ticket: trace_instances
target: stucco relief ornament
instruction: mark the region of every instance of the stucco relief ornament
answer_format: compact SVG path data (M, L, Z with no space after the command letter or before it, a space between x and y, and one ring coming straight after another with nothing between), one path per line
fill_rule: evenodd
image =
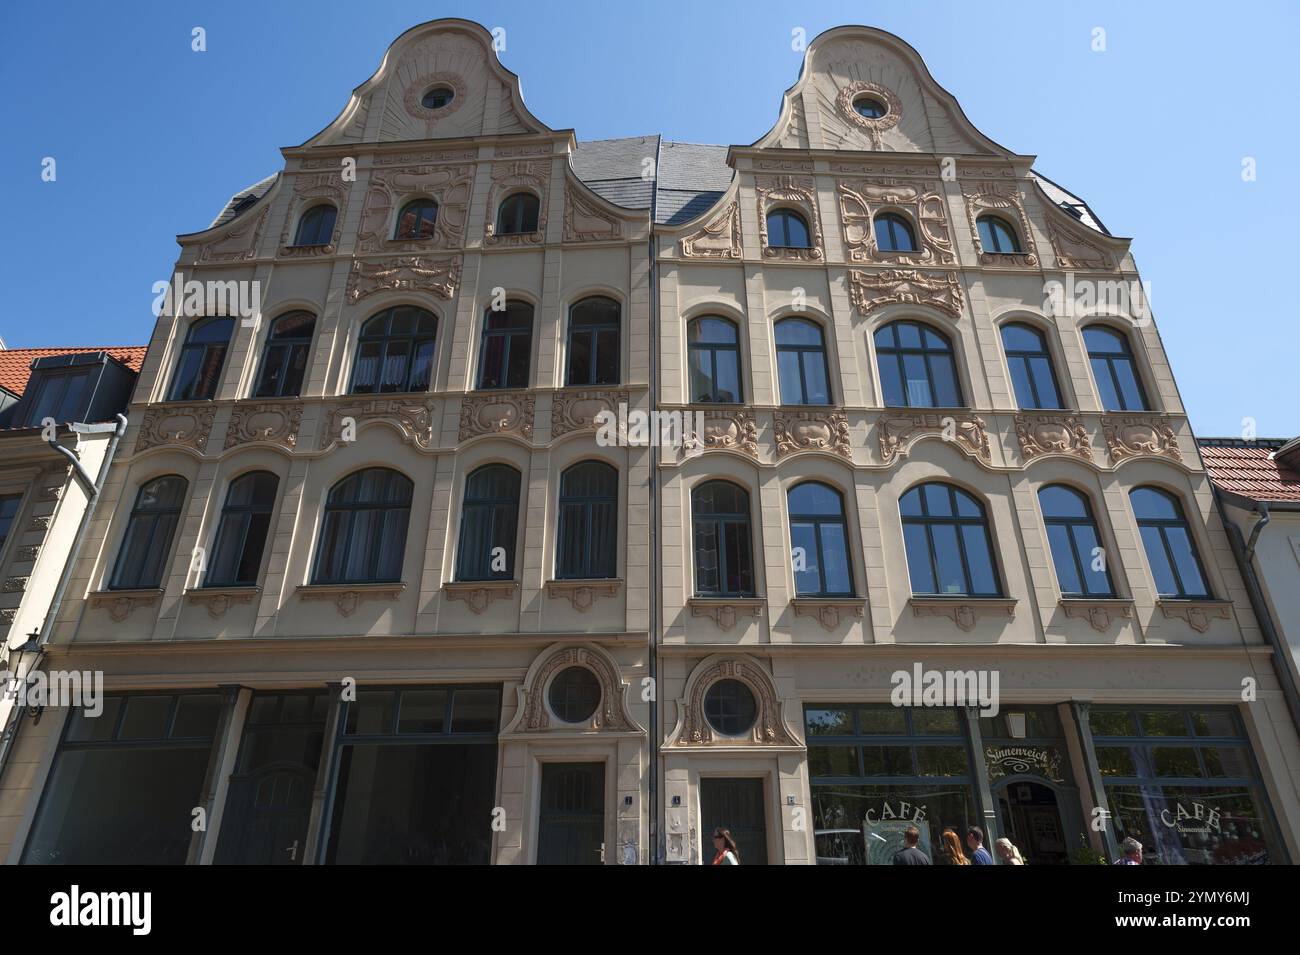
M980 251L980 262L984 265L1013 265L1033 267L1038 264L1033 242L1033 235L1016 186L1012 183L998 182L973 183L963 190L972 235L979 235L978 218L986 213L992 212L1015 223L1024 249L1022 253L1005 253Z
M170 405L147 408L137 439L135 450L139 452L155 446L175 446L191 448L200 452L205 450L215 414L215 409L209 402L201 405Z
M424 123L427 132L431 134L439 122L458 111L465 101L467 90L466 81L458 74L445 71L441 71L420 76L410 81L407 85L403 99L403 105L408 115ZM445 87L450 89L454 95L446 105L433 109L424 106L422 102L424 95L436 87Z
M355 260L347 281L347 300L353 304L373 294L389 291L413 291L433 293L445 299L451 299L458 285L461 271L462 256L458 255L450 257L414 256L369 261Z
M945 202L938 183L895 180L891 178L873 178L855 181L840 181L837 189L848 255L854 261L894 262L905 265L955 264L957 260L953 249ZM882 251L875 240L874 219L878 213L900 207L905 209L919 226L919 249L909 252Z
M1056 453L1073 455L1092 461L1093 455L1090 438L1078 417L1071 415L1042 415L1021 413L1015 416L1016 433L1022 456L1026 461L1042 455Z
M742 257L739 209L738 202L732 201L720 214L697 231L681 238L681 256L691 258L721 258L738 259Z
M960 318L964 303L964 294L955 274L950 272L933 272L910 269L889 269L870 273L855 270L850 273L850 298L860 314L865 315L878 308L893 304L909 304L933 307L956 319Z
M1047 219L1049 235L1058 266L1065 269L1094 270L1110 271L1115 269L1115 258L1098 243L1086 237L1082 231L1056 223L1050 214Z
M898 96L890 89L879 84L865 81L857 81L842 87L836 100L838 114L851 125L864 131L871 140L872 149L880 150L882 146L882 133L897 126L902 116L902 103ZM854 108L854 102L863 95L873 98L886 108L881 117L865 117Z
M552 164L550 160L517 160L494 163L492 167L492 185L489 192L485 214L484 245L535 245L543 243L547 228L548 187ZM539 200L537 228L534 232L496 234L496 215L501 202L509 195L520 191L531 191Z
M850 430L846 413L835 408L822 411L774 412L774 424L777 458L802 451L825 451L848 459L852 458Z
M1165 457L1182 463L1182 456L1175 433L1166 421L1156 416L1126 416L1106 415L1103 419L1103 431L1112 464L1131 457L1146 455Z
M624 391L585 390L576 392L558 391L553 395L551 415L551 434L553 438L575 431L596 430L595 417L605 411L617 413L620 404L626 404L630 401L629 393Z
M252 218L240 217L234 220L237 225L221 237L203 245L199 257L199 262L223 262L242 261L255 257L265 223L271 206L267 205L259 214ZM258 202L265 198L265 194Z
M256 402L251 404L237 403L233 408L224 443L226 449L242 444L263 441L275 443L292 450L297 446L299 428L304 411L303 403Z
M614 216L599 209L596 204L580 194L576 187L569 185L566 189L563 238L564 242L586 242L620 240L623 233L621 222Z
M937 412L936 413L892 414L882 415L878 423L881 463L890 464L905 452L905 447L914 436L925 434L951 435L949 442L968 455L987 464L991 463L990 444L984 420L977 415Z
M733 450L758 458L757 429L752 412L742 409L730 412L704 411L704 423L702 433L691 430L683 435L683 455L711 450ZM695 414L688 416L688 422L695 421Z
M458 438L458 442L481 435L512 435L529 442L533 434L535 399L529 392L487 392L467 395L462 400Z
M780 176L760 176L755 178L761 247L764 257L818 260L823 258L822 246L823 237L816 199L816 186L812 177ZM781 206L794 207L801 211L809 224L810 233L810 248L792 248L769 245L767 227L768 213Z
M786 728L781 713L781 704L771 677L758 665L747 660L731 659L718 661L696 676L684 708L683 729L677 741L689 745L705 745L719 742L729 745L740 743L790 746L799 744ZM754 695L758 711L754 726L743 739L717 738L704 713L704 699L709 687L723 679L736 680L746 685Z
M468 216L468 206L473 183L473 166L469 164L451 165L444 164L377 169L370 178L357 237L358 250L362 252L426 252L431 249L447 249L462 245ZM395 207L418 197L431 197L437 202L437 212L432 236L418 239L395 239Z
M305 257L331 255L336 252L340 240L343 221L343 209L347 196L347 189L337 172L315 174L299 174L294 177L293 192L293 201L286 217L280 240L279 255L283 257ZM328 243L323 245L293 246L291 232L301 217L301 211L317 199L329 199L334 203L336 210L335 224Z
M519 727L522 731L535 732L557 728L576 728L562 724L558 727L553 726L546 700L546 692L553 677L569 667L580 666L590 671L600 685L601 701L592 717L583 723L583 728L613 732L627 732L637 729L624 711L625 686L616 668L604 655L586 647L573 647L557 651L539 668L526 690L523 714Z
M401 398L349 399L332 408L319 441L319 450L325 450L342 440L344 429L350 425L358 429L363 423L381 421L393 425L400 433L403 441L422 450L429 450L433 444L433 413L434 398Z

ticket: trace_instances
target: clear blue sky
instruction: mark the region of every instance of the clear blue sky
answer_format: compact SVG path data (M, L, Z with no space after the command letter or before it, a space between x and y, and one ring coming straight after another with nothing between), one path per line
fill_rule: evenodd
M1292 265L1300 203L1297 186L1300 5L1288 0L1228 4L1133 2L767 2L425 2L123 2L8 3L0 35L0 80L9 92L0 147L0 274L5 291L0 333L10 347L144 343L152 329L152 283L167 278L176 256L175 235L204 228L231 194L281 167L280 147L300 144L332 120L398 34L424 20L456 15L508 30L504 64L520 75L527 105L542 121L589 139L656 133L682 141L749 144L769 129L802 61L790 44L792 28L803 27L808 37L839 23L863 23L892 31L911 43L981 131L1012 150L1038 156L1039 170L1087 199L1115 234L1130 236L1193 426L1200 435L1239 434L1243 417L1255 418L1260 436L1294 436L1300 429L1297 383L1300 317ZM190 51L193 26L206 28L208 52ZM41 159L57 159L57 182L41 182ZM1241 162L1256 158L1258 181L1242 182ZM1091 51L1093 27L1106 29L1106 52ZM76 238L82 230L100 239L83 246Z

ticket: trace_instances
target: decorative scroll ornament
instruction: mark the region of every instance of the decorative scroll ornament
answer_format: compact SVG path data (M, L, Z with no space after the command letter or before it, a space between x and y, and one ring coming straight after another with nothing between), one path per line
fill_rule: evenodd
M889 464L906 452L906 447L913 438L920 435L938 435L970 456L987 464L991 463L990 445L984 420L978 416L958 411L948 412L894 413L882 415L878 423L878 439L882 463Z
M729 632L734 629L741 616L760 617L764 601L760 598L693 598L687 602L691 605L692 617L706 617L712 620L720 631Z
M347 282L347 300L353 304L373 294L390 291L410 291L431 293L450 300L458 287L461 271L462 257L457 255L452 257L414 256L370 261L354 260Z
M993 213L1014 223L1020 238L1023 251L1019 253L988 252L980 248L980 261L982 265L1010 265L1032 267L1038 266L1038 259L1028 218L1025 213L1018 189L1015 183L995 182L964 183L963 192L972 235L979 237L978 220L981 215Z
M404 443L429 451L433 446L434 398L397 398L349 399L337 405L331 410L319 440L319 449L324 450L355 435L363 424L384 423L398 431Z
M682 730L676 742L682 745L772 745L795 746L799 743L786 728L782 712L783 708L770 675L756 662L742 658L731 658L704 665L702 670L693 676L687 699L681 704L684 713ZM740 739L718 736L704 716L704 699L709 687L723 679L736 680L746 685L754 695L758 712L754 726Z
M1099 633L1107 632L1114 618L1132 618L1132 602L1116 600L1089 600L1085 598L1066 598L1061 601L1061 605L1067 618L1087 620L1090 626Z
M316 585L300 586L297 591L300 601L310 601L333 602L337 613L341 616L349 618L363 601L374 599L393 600L400 596L405 588L405 584L384 584L351 586L343 585Z
M516 246L541 244L544 240L547 226L547 190L552 164L551 160L520 160L494 163L492 167L492 183L488 197L485 226L485 244L489 246ZM509 195L521 191L530 191L539 198L539 204L537 228L534 232L498 235L496 231L496 215L501 202Z
M600 209L596 203L583 196L576 187L571 184L566 187L563 241L569 242L617 241L623 237L622 222L613 215Z
M467 92L467 82L458 74L445 71L440 71L416 77L408 82L403 100L403 105L407 114L412 118L423 122L425 126L426 138L433 138L434 130L439 122L457 111L465 101ZM433 110L422 104L424 94L436 87L447 87L453 92L450 102Z
M717 258L740 259L742 254L739 208L737 201L731 201L718 216L704 225L701 229L682 238L680 242L682 256L690 258Z
M514 581L499 581L449 582L443 585L444 592L449 599L465 602L470 610L477 615L484 613L494 600L512 598L518 589L518 583Z
M1175 433L1166 421L1158 416L1144 415L1120 415L1108 414L1103 417L1103 432L1112 464L1116 464L1127 458L1146 455L1164 457L1181 463L1183 459Z
M270 207L268 204L259 214L251 218L240 217L233 220L234 226L221 237L203 245L199 257L199 262L230 262L247 260L255 257ZM264 194L259 201L266 198Z
M1157 602L1165 619L1182 619L1197 633L1207 633L1213 619L1231 620L1229 601L1165 600L1163 599Z
M452 249L463 245L473 182L473 166L468 164L454 165L419 165L405 168L377 169L371 174L357 236L357 247L359 252L425 252L432 249ZM432 236L416 239L395 238L400 210L408 201L424 197L438 202Z
M157 603L162 595L162 590L143 590L139 591L105 591L94 593L89 596L90 609L107 609L113 622L120 623L126 620L135 609L152 606Z
M1049 214L1047 218L1048 232L1058 267L1068 269L1113 271L1116 267L1115 257L1099 243L1087 237L1080 229L1057 223L1054 216Z
M851 460L852 451L847 414L841 410L828 408L820 411L807 410L794 412L778 411L774 412L774 426L776 445L777 458L803 451L824 451Z
M280 445L291 450L296 447L304 406L299 402L288 403L268 402L244 403L240 402L233 407L224 442L224 449L255 442L268 442Z
M259 592L257 588L246 588L214 589L198 589L187 592L186 597L187 601L204 607L211 619L221 619L233 604L251 604L254 598Z
M546 582L547 597L551 599L559 598L568 599L574 610L585 613L591 609L600 597L613 597L618 594L622 581L612 579L608 580L558 580Z
M558 391L553 394L551 413L551 432L552 438L576 431L596 430L595 416L607 411L617 414L620 404L627 404L630 400L628 392L607 390L585 390L581 391Z
M155 406L147 409L138 435L135 450L139 452L152 447L171 446L191 448L201 453L205 450L215 414L215 408L210 402L197 405L165 405Z
M848 257L854 261L889 262L907 265L956 265L945 201L938 183L880 178L838 182L838 193ZM920 247L913 252L885 251L878 247L873 221L879 213L902 208L919 227L917 238Z
M533 393L525 392L491 391L467 395L462 399L458 437L460 442L482 435L514 436L524 441L531 441L533 433L535 400Z
M698 419L698 414L684 415L688 428L683 437L683 455L713 450L734 450L754 458L758 458L757 430L753 414L747 410L740 409L731 412L703 410L703 429L698 431L693 425Z
M347 190L338 172L299 174L293 179L293 199L286 217L280 240L278 254L282 257L306 257L336 254L341 237ZM335 208L336 212L334 228L327 244L299 246L292 244L294 238L291 233L304 212L321 199L329 201Z
M817 206L815 181L810 177L781 176L755 176L755 190L757 199L761 247L764 257L809 260L820 260L824 258L822 229ZM801 211L810 227L809 248L770 246L767 230L768 214L778 207L792 207Z
M859 80L842 87L836 99L836 107L839 115L851 125L864 131L869 137L872 150L882 149L882 133L898 125L902 115L902 102L892 90L879 84ZM854 108L854 101L863 96L869 96L878 100L886 109L881 117L865 117Z
M854 617L861 620L864 616L864 603L862 599L794 598L792 604L796 617L813 617L828 632L833 632L838 629L844 617Z
M1027 461L1046 454L1068 454L1092 461L1093 455L1090 438L1078 417L1070 415L1020 413L1015 416L1015 429L1022 456Z
M943 617L949 619L964 632L972 632L981 617L1014 618L1015 601L1007 599L964 599L945 597L928 598L914 597L909 601L915 617Z
M605 653L594 647L579 646L562 649L551 654L531 676L525 689L521 720L511 729L524 732L536 732L561 729L579 729L610 732L632 732L638 728L625 708L626 685L622 680L616 665ZM575 666L589 670L598 682L601 692L600 704L590 718L581 724L564 724L552 715L546 700L551 681L561 672Z
M854 270L850 272L850 298L860 314L865 315L878 308L894 304L906 304L933 307L956 319L960 318L964 304L964 295L956 274L949 272L929 272L911 269L892 269L871 273Z

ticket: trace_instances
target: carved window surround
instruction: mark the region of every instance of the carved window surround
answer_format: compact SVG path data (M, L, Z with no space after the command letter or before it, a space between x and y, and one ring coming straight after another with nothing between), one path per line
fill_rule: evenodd
M563 733L629 733L641 730L627 708L627 683L623 681L617 662L605 651L593 645L552 648L540 654L531 667L520 690L521 703L514 721L502 732L502 736L548 731ZM577 724L561 721L551 712L547 695L552 680L566 669L574 666L583 667L594 675L601 687L601 701L594 713L586 720Z
M764 257L819 262L824 260L824 242L817 202L816 184L812 177L778 176L755 176L755 189L757 197L761 251ZM767 231L767 216L779 207L796 210L804 216L808 225L810 246L806 248L771 246Z
M405 588L405 583L391 583L343 584L320 584L300 585L295 589L300 601L319 601L334 602L338 613L345 617L350 616L364 600L372 599L395 600L401 595Z
M833 632L839 627L843 618L850 617L862 619L865 613L866 599L858 597L796 597L789 602L797 617L814 617L827 632Z
M263 399L239 401L233 405L223 447L228 449L237 445L258 442L270 442L292 450L296 448L299 430L304 411L304 404L298 399Z
M972 235L979 251L980 264L986 266L1021 268L1037 267L1038 261L1032 231L1021 201L1017 185L1013 183L997 182L968 183L963 189L963 193ZM992 214L1008 221L1016 228L1023 253L1001 253L984 251L979 237L978 222L979 217L986 214Z
M234 603L251 604L254 598L261 595L261 588L257 586L244 586L240 587L207 587L187 589L184 594L185 602L205 606L210 617L219 620Z
M598 598L603 597L611 598L617 595L625 582L621 579L571 579L547 581L545 586L548 599L567 598L575 610L585 613L595 604Z
M758 459L757 426L753 409L745 406L716 404L697 404L682 409L686 417L681 456L712 450L729 450L742 453L752 458ZM698 433L694 427L697 413L702 415L703 425L702 432Z
M709 617L720 630L728 632L734 629L740 617L747 616L756 618L761 616L763 608L766 604L766 597L691 597L687 601L693 617Z
M668 745L673 746L709 745L722 746L800 746L799 742L787 729L784 717L784 706L772 677L761 664L751 659L724 656L703 661L688 678L685 697L677 702L681 722ZM704 699L710 686L723 679L737 680L748 686L754 696L757 707L757 716L754 726L740 737L726 737L716 733L705 717Z
M1085 619L1093 629L1100 633L1105 633L1116 618L1132 618L1133 601L1128 598L1096 598L1062 597L1059 604L1067 618Z
M205 451L217 406L211 401L197 402L156 402L146 409L137 437L135 451L140 452L156 446L174 446L191 449L200 453Z
M1157 605L1166 619L1182 619L1197 633L1207 632L1213 619L1231 620L1231 601L1214 599L1183 599L1162 597L1157 600Z
M909 601L915 617L947 617L963 632L972 632L980 618L1014 619L1017 600L1013 598L977 598L961 596L912 596Z
M821 451L837 455L848 460L852 460L851 434L847 415L842 409L831 406L816 407L801 406L797 408L787 408L774 411L774 426L776 445L776 454L778 458L803 451Z
M160 587L150 589L122 590L106 590L92 592L89 596L90 609L107 609L112 619L119 624L128 618L135 609L157 605L164 592Z
M837 189L847 255L850 261L861 262L889 263L906 266L957 264L942 186L934 181L911 181L885 177L859 180L840 180ZM918 248L913 252L883 251L877 245L874 223L877 216L889 212L900 212L910 221Z
M1036 457L1047 454L1057 454L1072 455L1089 461L1093 459L1091 439L1077 415L1069 412L1035 412L1019 412L1014 419L1016 435L1023 459L1027 462Z
M448 599L464 601L475 614L482 614L494 600L511 600L519 590L519 582L512 580L501 581L481 581L449 582L443 583L443 591Z
M551 411L551 437L555 438L574 431L597 430L595 418L603 412L610 411L617 417L619 405L628 405L630 401L630 392L613 387L579 387L558 389L553 393Z
M513 436L524 442L531 442L533 435L535 407L535 393L525 390L507 390L489 389L469 393L462 397L457 440L463 442L482 435L503 436Z

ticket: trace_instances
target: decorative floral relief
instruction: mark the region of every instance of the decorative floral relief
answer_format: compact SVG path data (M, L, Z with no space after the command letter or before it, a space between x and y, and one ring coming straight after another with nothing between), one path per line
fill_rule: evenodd
M547 596L551 599L560 598L569 600L573 609L584 613L590 610L599 597L615 597L621 586L621 580L564 580L548 581L546 585Z
M171 446L188 447L200 452L205 450L215 414L215 407L209 403L197 405L163 405L147 408L138 436L135 449L139 452L155 446Z
M272 442L292 450L296 447L299 429L304 410L303 403L287 403L267 402L241 403L234 405L224 441L224 448L260 441Z
M796 617L813 617L828 632L833 632L838 629L844 617L854 617L861 620L864 616L864 605L862 599L846 599L844 600L795 598L792 603Z
M345 617L351 616L362 602L371 599L397 599L404 589L404 583L392 585L369 585L352 588L345 585L336 586L328 585L313 585L299 587L297 591L300 601L309 602L319 601L326 602L333 602L339 615Z
M458 287L463 257L457 255L448 257L415 256L367 261L355 259L347 281L347 300L355 303L375 293L398 290L428 292L450 300Z
M972 235L978 240L979 232L977 222L980 216L991 213L1011 221L1017 230L1023 251L1019 253L999 253L980 250L980 262L984 265L1015 265L1033 267L1038 264L1038 260L1029 221L1024 211L1018 188L1014 183L998 182L980 182L963 185L963 193Z
M547 225L547 188L553 163L549 160L521 160L494 163L492 167L492 183L488 196L485 226L485 244L490 246L499 245L535 245L544 242ZM497 211L500 204L509 194L521 190L533 192L539 199L539 208L537 230L530 233L497 235L495 231Z
M1093 455L1090 438L1077 416L1068 415L1019 413L1015 417L1016 434L1023 458L1027 461L1042 455L1056 453L1074 455L1092 461Z
M352 398L334 407L331 411L319 441L319 449L324 450L341 441L350 439L344 434L346 429L352 429L352 439L363 423L386 421L400 431L403 441L422 450L430 450L433 445L434 398L407 397L403 398Z
M1162 600L1158 602L1165 619L1182 619L1194 630L1199 633L1207 632L1213 619L1231 620L1228 602L1215 601L1178 601Z
M465 602L475 614L482 614L495 599L511 599L518 590L518 583L514 581L479 581L477 582L448 582L443 585L444 592L449 599Z
M840 116L853 126L865 131L870 139L872 149L878 150L882 148L882 133L896 126L902 118L902 103L898 96L890 89L879 84L865 81L857 81L846 85L840 89L836 99L836 107ZM854 108L854 101L863 96L872 96L886 108L881 117L865 117Z
M414 78L407 83L403 103L405 110L410 117L425 123L426 138L432 138L437 123L456 112L465 101L467 90L466 80L458 74L446 71L439 71ZM425 93L435 87L448 87L454 95L446 105L432 110L421 103Z
M761 247L764 257L809 260L820 260L824 258L822 229L817 206L815 181L810 177L781 176L756 176L754 181L757 198ZM793 207L801 211L809 225L810 233L810 248L791 248L770 245L767 230L767 216L776 207Z
M1061 600L1061 605L1067 618L1085 619L1093 629L1100 633L1105 633L1109 628L1114 618L1132 618L1132 607L1130 602L1114 600L1094 600L1069 598Z
M220 619L233 604L250 604L259 591L255 588L232 589L207 591L203 590L195 590L187 592L186 597L188 601L205 607L208 614L212 619Z
M596 429L595 417L606 410L616 414L620 405L625 405L630 401L629 393L624 391L585 390L581 391L558 391L553 394L551 414L551 434L554 438L570 432Z
M880 178L840 181L838 185L839 202L848 256L853 261L892 262L907 265L955 264L957 260L953 248L945 202L937 183ZM878 248L873 224L876 214L898 208L904 208L918 227L917 241L921 248L915 252L882 251Z
M478 156L476 148L463 150L438 150L414 153L380 153L375 155L372 163L376 166L403 166L453 162L473 162ZM338 165L338 160L324 160L328 162Z
M682 733L676 739L680 745L703 745L718 743L734 745L738 743L776 745L798 745L798 741L789 733L782 717L782 705L771 677L758 663L745 659L725 659L712 664L693 675L688 698L684 701ZM758 711L754 726L742 740L717 736L705 717L704 701L708 688L723 679L740 681L753 692Z
M739 598L732 600L724 598L692 598L689 602L693 617L706 617L711 619L718 628L724 632L730 632L742 616L757 617L761 616L763 601L759 598Z
M94 593L89 596L90 609L107 609L113 622L121 623L126 620L135 609L152 606L158 602L161 596L161 591L152 590L148 591L105 591Z
M797 452L817 450L830 452L851 460L852 451L847 414L841 410L828 408L816 411L808 410L792 412L778 410L774 414L774 426L777 458Z
M341 238L345 207L348 191L339 173L335 173L299 174L293 179L293 198L286 216L280 240L279 255L283 257L307 257L335 254ZM296 246L292 244L291 230L295 229L302 210L319 198L332 201L336 209L335 224L328 244L322 245Z
M524 691L525 701L518 729L527 732L536 732L551 729L574 729L572 725L553 722L546 700L549 683L559 672L574 666L584 667L596 677L601 691L601 701L595 712L582 728L599 731L626 732L637 729L624 708L625 686L615 664L603 653L593 648L583 647L571 647L560 650L549 657L535 673Z
M1053 215L1048 215L1047 220L1049 236L1057 262L1058 267L1065 269L1080 269L1113 271L1116 267L1115 257L1099 243L1087 237L1082 230L1057 223Z
M530 392L489 391L467 395L462 399L458 437L459 442L481 435L512 435L530 442L533 434L535 399Z
M878 423L880 452L882 463L889 464L905 452L905 447L914 436L925 434L936 434L953 443L969 456L980 460L987 464L992 461L988 436L984 420L978 416L959 411L945 412L894 413L882 415Z
M247 260L255 257L270 207L268 204L258 215L250 218L241 217L234 220L235 225L221 237L203 245L199 257L199 262L227 262Z
M1182 457L1174 431L1164 419L1150 415L1120 415L1108 414L1102 417L1103 431L1112 465L1131 457L1146 455L1166 457L1181 463Z
M569 184L566 188L563 241L568 242L583 242L620 240L623 235L622 222L615 216L600 209L596 203L581 195L577 187Z
M742 254L739 208L737 201L731 201L720 214L697 231L681 238L680 243L682 256L690 258L719 258L740 259Z
M434 249L456 248L463 244L469 203L473 182L473 165L431 165L375 170L370 179L357 236L359 252L399 251L416 253ZM395 216L400 207L416 197L432 197L438 204L433 236L412 240L393 238L397 227Z
M950 619L962 632L972 632L981 617L997 617L1014 618L1015 612L1015 602L1011 600L993 600L964 602L953 598L936 598L932 600L914 597L910 601L915 617L942 617Z
M732 411L703 410L703 425L702 434L692 427L698 416L698 412L684 416L689 430L684 434L682 447L683 455L710 450L734 450L758 458L757 430L753 413L743 409Z
M860 314L865 315L878 308L894 304L906 304L933 307L956 319L960 318L964 304L964 294L956 274L951 272L928 272L911 269L892 269L871 273L854 270L850 272L850 298Z

